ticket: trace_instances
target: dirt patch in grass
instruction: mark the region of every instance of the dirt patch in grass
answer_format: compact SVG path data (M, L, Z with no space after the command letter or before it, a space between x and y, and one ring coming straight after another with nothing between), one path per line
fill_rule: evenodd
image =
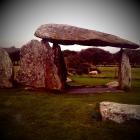
M118 92L125 92L122 90L120 90L116 88L110 88L102 86L94 87L79 86L75 87L70 87L70 88L65 90L65 93L76 94L80 94L95 93L104 93L115 92L113 93Z

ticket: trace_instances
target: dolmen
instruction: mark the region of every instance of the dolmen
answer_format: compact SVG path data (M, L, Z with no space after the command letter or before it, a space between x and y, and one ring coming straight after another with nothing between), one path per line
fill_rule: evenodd
M86 29L68 25L64 24L45 24L38 27L34 34L37 37L41 38L41 41L36 40L32 40L27 43L21 47L20 52L20 70L16 73L15 78L16 83L20 84L24 86L36 88L44 88L52 90L61 90L65 88L67 77L67 72L65 63L62 51L60 45L71 45L75 44L89 46L108 46L117 47L121 48L120 57L119 73L119 77L118 81L119 83L119 87L122 89L131 87L131 67L129 61L129 59L123 50L123 48L134 49L139 48L139 45L111 34L109 34L93 30ZM10 59L8 65L10 71L7 79L10 79L11 75L11 64ZM0 72L0 81L4 72L1 71L5 71L3 65ZM51 47L49 43L54 43ZM4 61L0 59L1 63Z
M136 44L132 42L121 38L117 36L101 32L93 30L86 29L68 25L64 24L44 24L46 25L41 25L35 32L35 36L40 38L45 41L50 42L54 44L67 45L71 45L75 44L89 46L108 46L117 47L121 48L120 55L120 60L118 76L119 88L122 89L127 89L131 87L131 66L128 57L123 49L124 48L130 49L134 49L139 48L139 45Z

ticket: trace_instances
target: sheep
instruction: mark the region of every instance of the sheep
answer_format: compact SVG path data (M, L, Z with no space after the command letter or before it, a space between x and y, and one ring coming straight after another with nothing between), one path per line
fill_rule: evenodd
M98 73L98 71L91 71L90 70L89 75L97 75Z

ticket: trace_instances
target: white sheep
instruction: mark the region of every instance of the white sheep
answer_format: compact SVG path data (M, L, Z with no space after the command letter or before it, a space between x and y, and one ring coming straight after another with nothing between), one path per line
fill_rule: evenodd
M90 70L89 75L97 75L98 73L98 71L91 71Z

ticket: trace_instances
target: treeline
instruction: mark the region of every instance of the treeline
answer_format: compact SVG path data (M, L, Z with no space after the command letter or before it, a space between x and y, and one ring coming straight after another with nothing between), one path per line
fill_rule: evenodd
M107 66L107 65L111 66L118 65L120 60L120 53L118 52L114 54L111 53L102 49L98 48L90 48L82 50L79 52L67 50L64 50L63 52L67 68L67 69L69 73L78 74L87 74L91 71L95 70L99 72L99 73L101 72L98 68L99 65L102 65ZM125 50L130 59L130 62L132 66L136 66L140 65L140 50Z
M63 53L66 60L66 62L68 66L69 67L70 67L74 68L79 67L80 64L82 63L86 63L94 65L115 65L119 63L119 52L118 52L114 54L111 53L102 49L98 48L87 48L89 49L82 50L79 52L67 50L64 50ZM129 50L127 49L125 50L127 54L129 57L131 65L136 66L136 65L140 65L140 50Z
M119 60L119 52L113 54L109 52L99 48L90 48L82 50L79 52L67 50L64 50L63 53L66 63L69 68L76 68L74 69L84 66L91 64L89 65L95 65L93 66L100 65L114 65L118 64ZM131 65L134 66L140 65L140 49L136 50L125 49L126 52L129 57ZM4 48L8 53L13 63L14 64L20 60L20 49L13 46L9 48Z
M82 50L79 52L67 50L64 50L63 52L66 64L68 72L68 73L79 74L88 74L90 70L91 71L95 70L98 71L100 74L100 70L95 66L98 65L114 64L113 54L110 53L101 49L97 48L87 48L89 49Z
M134 67L140 66L140 49L135 50L125 49L125 51L129 58L131 65ZM113 53L115 61L118 62L119 58L119 52L118 52L114 54Z
M6 50L9 55L11 59L13 64L16 65L18 65L20 58L20 48L17 48L13 46L9 48L2 48Z

